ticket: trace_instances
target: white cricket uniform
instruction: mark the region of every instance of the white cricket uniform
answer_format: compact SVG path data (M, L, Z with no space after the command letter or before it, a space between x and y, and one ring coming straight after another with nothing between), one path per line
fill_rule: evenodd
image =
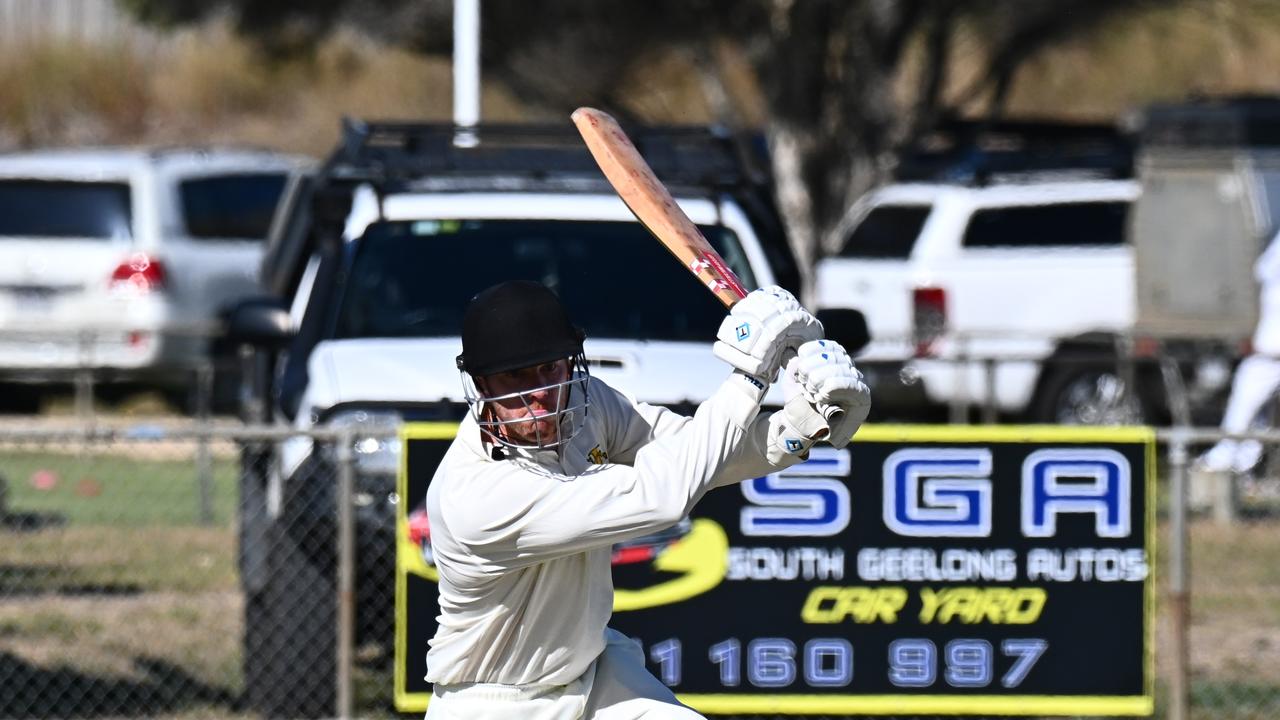
M611 545L673 526L711 489L777 470L764 459L769 421L758 413L763 391L735 374L690 417L635 401L595 378L589 381L590 406L583 429L562 448L539 451L503 450L506 459L496 459L472 417L467 417L438 468L427 494L432 549L439 573L439 627L427 655L427 680L435 684L427 718L548 719L699 718L645 669L641 651L607 625L612 612Z
M1254 275L1260 286L1259 317L1252 339L1253 353L1244 359L1236 370L1220 429L1229 433L1243 433L1260 424L1259 413L1280 387L1280 235L1276 235L1254 264ZM1261 460L1263 446L1258 440L1222 439L1199 458L1199 466L1204 470L1246 473Z

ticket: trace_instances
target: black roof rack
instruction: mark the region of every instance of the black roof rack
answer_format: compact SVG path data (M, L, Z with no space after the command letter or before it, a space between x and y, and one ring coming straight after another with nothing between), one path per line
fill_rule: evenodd
M452 178L464 184L467 179L500 176L516 178L603 181L603 176L575 128L567 121L562 125L492 124L460 129L450 124L392 122L368 122L344 118L340 144L327 161L323 174L334 179L350 181L376 181L385 185L408 184L426 179ZM730 188L761 181L766 164L728 131L712 126L647 126L627 129L628 134L660 179L673 186ZM469 138L472 142L454 142L460 137Z
M1134 139L1115 125L1033 120L1005 120L991 121L949 120L941 123L901 154L895 176L898 181L925 181L982 184L1001 179L1029 179L1041 176L1133 177Z
M1196 97L1183 102L1154 103L1141 112L1139 135L1143 146L1208 147L1280 147L1280 97L1259 95L1234 95L1214 97Z

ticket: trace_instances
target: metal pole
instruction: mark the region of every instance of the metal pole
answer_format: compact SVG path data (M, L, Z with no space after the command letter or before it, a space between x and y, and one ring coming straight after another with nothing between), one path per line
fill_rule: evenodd
M996 362L994 357L987 357L983 359L985 381L986 385L985 401L982 418L982 422L986 424L994 424L998 421L996 391Z
M1188 720L1189 716L1189 573L1187 512L1188 486L1187 480L1188 458L1187 439L1183 433L1175 431L1169 441L1168 458L1171 482L1170 495L1171 542L1169 568L1170 575L1169 590L1171 634L1173 643L1172 672L1170 687L1169 720Z
M969 373L969 357L968 338L964 336L957 336L956 340L959 351L955 359L955 389L949 407L949 423L954 424L967 424L969 420L969 405L970 401L968 377Z
M337 717L344 719L351 718L353 709L352 676L355 613L354 602L354 547L355 539L353 505L354 467L353 436L350 430L340 433L337 441L338 483L337 503L338 507L338 575L337 682Z
M474 128L480 119L480 11L479 0L453 0L453 109L455 129L454 144L460 147L471 147L477 144Z
M199 522L204 525L211 525L214 519L213 502L213 472L210 448L210 439L208 433L202 433L197 440L196 451L197 478L199 493ZM213 371L208 359L199 365L196 371L197 389L196 406L196 416L202 427L207 427L210 419L210 398L212 390Z
M74 378L74 402L76 415L78 419L89 421L93 420L95 408L94 394L93 345L95 338L93 331L84 330L77 335L78 347L78 366Z

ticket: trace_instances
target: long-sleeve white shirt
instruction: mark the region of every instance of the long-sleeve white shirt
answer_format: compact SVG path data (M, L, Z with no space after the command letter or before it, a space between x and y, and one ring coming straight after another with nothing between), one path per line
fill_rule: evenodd
M1260 354L1280 358L1280 235L1277 235L1255 262L1254 273L1260 288L1259 317L1252 340L1254 351Z
M735 374L690 417L634 401L594 377L589 383L590 407L583 430L560 449L531 452L504 450L506 458L497 460L471 417L462 423L426 494L432 547L439 574L439 626L427 656L427 681L443 685L474 682L519 685L564 685L581 675L604 648L606 627L612 611L611 545L674 525L711 489L778 470L764 459L769 421L758 414L762 391Z

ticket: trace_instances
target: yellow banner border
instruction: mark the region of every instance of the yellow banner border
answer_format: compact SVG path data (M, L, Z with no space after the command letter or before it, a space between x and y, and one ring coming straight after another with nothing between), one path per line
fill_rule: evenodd
M407 581L408 573L397 554L395 580L395 624L393 686L393 703L397 710L409 712L424 712L430 695L426 693L407 693ZM396 513L396 539L403 538L407 533L407 517L409 510L405 505L408 495L407 445L410 440L450 440L456 436L460 424L455 422L412 422L403 424L400 429L401 453L396 485L400 504Z
M679 694L677 699L701 713L715 715L741 714L806 715L901 715L924 714L932 715L1075 716L1151 716L1154 711L1154 698L1147 696L1063 696L1049 695L1007 696L974 695L970 696L944 695L915 696L901 695L813 695ZM396 697L396 709L403 712L426 712L431 696L427 693L407 693Z

